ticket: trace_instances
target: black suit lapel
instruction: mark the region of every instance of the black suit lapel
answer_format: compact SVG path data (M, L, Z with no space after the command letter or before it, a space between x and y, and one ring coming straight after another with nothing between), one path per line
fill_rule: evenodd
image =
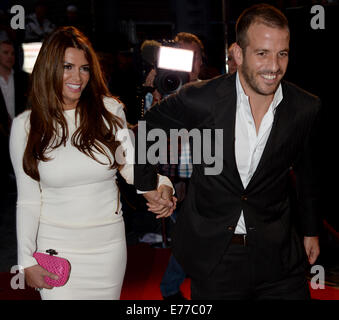
M15 114L16 116L22 112L26 110L27 91L28 83L28 75L24 72L20 71L16 71L14 74L14 78L15 98Z
M232 76L227 78L226 77L224 82L217 88L216 92L221 97L215 105L214 107L216 128L223 128L223 154L224 166L223 170L225 175L231 177L235 187L241 192L243 188L242 182L237 168L235 156L235 132L236 110L237 96L236 94L235 75Z
M15 116L19 114L21 110L20 104L23 99L19 95L20 92L22 95L21 85L22 85L18 75L15 71L14 76L14 87L15 105Z
M7 114L7 109L5 103L4 97L1 88L0 91L0 114L3 115L3 113L5 110Z
M290 117L288 100L284 85L282 85L283 95L283 100L279 104L276 109L272 126L271 131L262 155L257 167L251 179L246 188L246 191L248 191L255 186L256 182L259 181L262 176L265 172L265 168L270 165L270 159L274 150L279 144L282 140L282 135L289 129Z
M0 91L0 130L1 132L6 134L7 135L9 134L10 120L10 119L5 102L2 92L1 88Z

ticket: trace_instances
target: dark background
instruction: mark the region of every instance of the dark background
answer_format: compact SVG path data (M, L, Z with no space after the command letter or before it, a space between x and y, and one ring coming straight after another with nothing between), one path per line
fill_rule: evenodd
M203 41L206 51L206 63L214 74L224 73L225 44L230 45L235 39L234 29L236 20L242 10L251 5L265 1L241 0L120 0L45 0L49 7L48 18L58 26L63 24L65 16L66 7L72 3L79 8L79 15L88 35L97 51L112 54L111 68L134 68L137 74L132 77L138 77L138 59L137 54L141 43L146 39L153 39L157 40L173 38L176 33L184 31L194 33ZM334 110L336 101L332 100L335 90L335 77L338 71L338 56L334 46L337 39L339 12L338 0L317 1L307 0L276 0L267 2L281 9L289 19L291 31L291 44L290 63L286 78L309 91L320 96L326 105L330 105ZM313 30L310 25L311 17L310 8L317 3L322 4L325 9L325 30ZM24 6L26 15L33 12L35 0L1 0L0 9L6 10L16 3ZM135 107L126 103L129 110L130 122L136 122L132 111ZM119 89L114 90L119 94Z
M206 51L205 65L211 76L224 73L225 47L235 41L234 27L237 17L247 6L264 1L235 0L88 0L46 0L49 7L48 18L58 26L63 25L67 5L73 4L77 6L84 30L99 54L106 69L111 92L119 97L126 106L128 122L135 124L140 114L138 95L138 88L142 83L144 75L141 70L140 45L146 39L172 39L176 33L184 31L194 33L203 41ZM338 229L339 215L335 205L337 201L338 161L337 151L338 103L337 93L339 56L337 51L339 10L338 0L317 1L313 0L277 0L267 2L281 9L289 19L291 32L290 63L285 78L321 98L323 103L321 146L318 159L321 172L322 207L324 217ZM313 16L309 9L315 4L321 4L325 9L325 30L313 30L309 24ZM33 12L34 0L19 1L13 0L1 0L0 9L7 11L13 4L20 4L24 6L26 14Z

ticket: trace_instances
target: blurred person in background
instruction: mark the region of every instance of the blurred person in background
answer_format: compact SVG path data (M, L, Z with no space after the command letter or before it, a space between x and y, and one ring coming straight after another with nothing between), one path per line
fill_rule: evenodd
M82 32L88 37L90 37L90 23L85 24L83 18L79 13L79 9L76 5L72 4L71 4L66 7L65 17L61 23L61 25L66 26L73 26L80 30Z
M5 194L15 192L15 181L9 155L9 135L12 122L15 116L16 116L26 109L27 89L28 89L29 75L22 71L14 70L15 61L16 57L13 43L7 40L3 41L0 40L0 134L2 155L1 156L1 176L2 178L0 182L2 192L1 193L5 198Z
M48 8L47 4L45 0L38 0L35 4L34 8L34 12L26 17L25 34L25 42L41 42L55 29L55 25L47 18Z
M230 75L234 74L237 70L237 64L235 60L234 55L235 43L232 43L228 50L228 57L227 61L228 67L228 74Z

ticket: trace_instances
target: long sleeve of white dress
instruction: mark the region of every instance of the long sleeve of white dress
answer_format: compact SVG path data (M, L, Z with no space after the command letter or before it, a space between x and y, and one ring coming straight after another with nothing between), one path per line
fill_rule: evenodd
M49 204L44 202L51 199L45 196L52 194L59 189L52 189L54 181L49 186L43 178L46 174L46 167L51 166L51 164L42 163L38 165L41 178L41 183L34 180L25 173L23 169L23 157L26 146L29 129L29 123L30 111L26 111L14 119L12 126L10 140L10 154L16 177L18 190L17 207L17 232L18 254L18 264L23 267L26 268L36 264L33 254L37 248L36 243L40 219L49 219L48 221L52 223L58 223L61 221L68 223L76 223L75 218L70 216L63 217L60 210L60 217L53 218L52 214L48 215L50 212L45 208ZM122 106L116 99L104 97L104 104L109 111L123 120L123 129L127 130L126 117ZM133 184L133 161L128 161L120 171L123 177L129 184ZM124 151L126 150L130 158L134 151L130 135L123 134L125 138L121 140L121 144ZM61 153L63 157L68 150L74 153L74 148L70 145L63 149L58 148L55 152ZM169 179L166 177L159 176L159 184L165 184L173 187ZM49 169L47 177L59 178L55 172L52 177ZM93 223L93 220L83 220L87 222ZM44 192L45 199L41 196ZM67 174L63 179L67 178Z
M13 166L15 173L17 184L17 191L18 195L17 202L17 238L18 260L18 264L25 268L37 264L36 260L32 257L36 249L36 238L38 230L41 204L41 195L39 183L27 175L23 169L23 156L27 140L28 128L29 112L27 111L13 119L10 140L10 153Z

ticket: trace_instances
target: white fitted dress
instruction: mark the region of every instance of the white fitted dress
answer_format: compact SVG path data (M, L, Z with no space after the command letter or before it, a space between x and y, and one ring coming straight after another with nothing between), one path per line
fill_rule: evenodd
M22 162L29 129L29 121L30 111L26 111L14 119L11 132L10 147L11 156L16 176L18 188L17 214L18 264L26 268L38 263L32 256L35 251L44 252L48 249L54 249L58 252L58 256L68 259L71 264L71 272L69 280L64 287L56 287L51 290L45 289L41 291L41 299L119 299L126 266L126 247L124 223L119 198L118 188L115 181L116 177L116 169L109 169L107 156L96 154L99 159L108 165L103 165L84 154L71 144L71 137L77 127L74 110L64 111L69 130L69 138L66 145L62 145L46 154L53 160L39 163L40 183L32 179L24 173ZM123 119L126 128L125 115L121 104L114 99L105 97L103 102L109 111ZM128 183L133 184L133 164L126 164L120 172ZM159 183L171 185L168 179L161 178ZM126 140L121 144L126 147Z

